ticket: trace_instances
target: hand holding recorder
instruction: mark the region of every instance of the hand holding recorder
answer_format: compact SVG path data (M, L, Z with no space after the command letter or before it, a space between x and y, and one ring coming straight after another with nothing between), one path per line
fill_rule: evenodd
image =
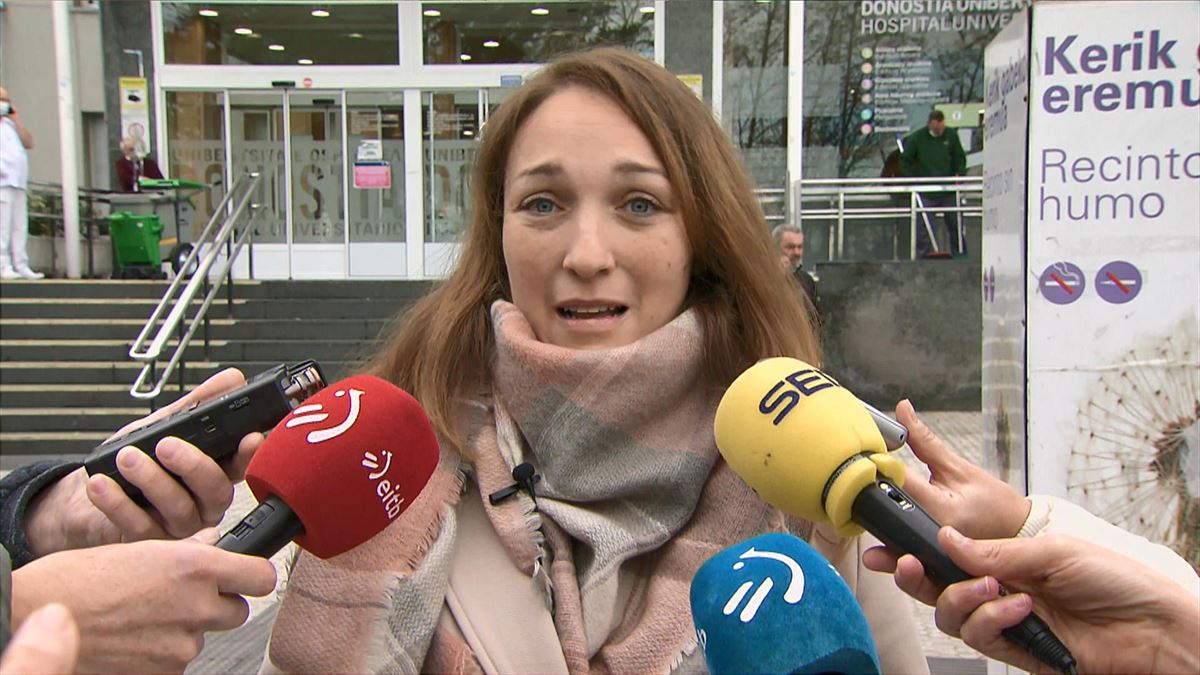
M144 507L130 498L110 475L89 476L85 468L79 468L41 491L26 511L25 532L35 558L62 550L152 538L183 538L219 521L233 498L233 484L241 480L246 467L262 439L262 433L249 433L233 442L230 453L221 464L193 444L170 436L147 448L121 446L111 455L122 479L144 496ZM216 374L177 401L119 430L113 440L246 386L244 377L237 369L227 369Z

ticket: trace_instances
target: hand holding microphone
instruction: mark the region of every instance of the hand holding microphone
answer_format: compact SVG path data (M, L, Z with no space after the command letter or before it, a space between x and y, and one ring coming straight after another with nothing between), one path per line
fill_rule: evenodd
M968 536L979 539L1005 538L1015 536L1028 517L1031 505L1016 489L960 456L920 420L910 401L904 400L896 406L896 419L909 430L908 444L913 453L930 471L929 479L909 468L903 488L944 525L949 525Z
M818 522L831 522L842 536L855 536L865 528L891 548L915 555L922 563L926 574L941 587L971 578L945 554L937 539L939 524L902 490L906 469L898 459L886 454L885 442L861 403L831 378L808 364L787 357L763 360L735 379L720 403L714 423L717 445L726 461L766 501L794 515ZM1043 622L1033 614L1005 632L1006 636L1058 671L1074 672L1074 659Z
M939 532L939 540L954 561L976 578L948 586L936 600L938 628L986 655L1033 672L1040 672L1040 663L1002 637L1002 631L1027 617L1035 598L1041 611L1072 646L1084 673L1116 672L1173 673L1200 672L1200 605L1193 593L1153 569L1106 548L1067 535L1053 534L1030 539L970 540L948 527ZM1012 594L1001 596L996 579L1001 578ZM921 565L906 555L901 564ZM896 583L909 592L898 575Z

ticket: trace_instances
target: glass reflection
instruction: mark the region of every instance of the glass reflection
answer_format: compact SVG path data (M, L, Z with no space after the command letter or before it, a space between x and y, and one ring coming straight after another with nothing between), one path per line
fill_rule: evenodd
M340 92L325 92L313 93L289 92L290 106L290 150L292 165L292 194L293 204L292 219L293 239L294 243L335 243L344 241L343 202L343 167L341 109Z
M354 180L355 166L351 166L351 185L348 209L351 242L405 242L404 158L403 137L403 94L399 92L352 92L347 94L348 120L347 147L355 164L383 163L390 174L391 188L379 187L366 181Z
M192 220L193 228L202 227L211 216L213 208L224 197L225 143L224 116L224 92L180 91L167 91L166 96L166 119L169 155L168 160L168 176L206 184L213 187L192 196L195 211Z
M308 4L263 2L226 4L186 2L161 3L166 63L178 64L331 65L397 64L399 48L397 5L393 3L333 4L323 5L329 16L316 16Z
M765 188L781 188L786 186L787 100L787 47L788 3L784 1L761 3L732 2L724 4L724 68L723 75L722 120L758 187Z
M590 47L609 45L627 47L649 58L653 56L654 13L641 10L653 7L653 0L611 0L599 2L542 3L520 2L477 2L423 3L424 64L452 64L543 63L560 54Z
M457 242L470 207L470 176L477 150L479 103L478 90L452 92L429 92L423 96L423 147L426 173L425 190L426 207L425 224L426 243Z

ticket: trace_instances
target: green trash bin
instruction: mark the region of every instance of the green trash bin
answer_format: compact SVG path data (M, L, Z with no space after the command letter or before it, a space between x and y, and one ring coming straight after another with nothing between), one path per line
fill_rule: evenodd
M162 262L160 247L160 240L163 229L163 225L157 214L138 214L122 211L113 213L108 218L111 239L113 243L117 266L120 270L137 267L148 267L156 271L160 270Z

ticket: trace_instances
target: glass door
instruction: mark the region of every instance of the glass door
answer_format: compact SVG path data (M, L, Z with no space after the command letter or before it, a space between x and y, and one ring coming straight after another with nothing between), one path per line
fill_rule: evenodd
M166 93L166 121L169 153L166 168L170 177L206 184L210 187L193 196L190 200L195 209L191 219L191 231L184 233L184 241L193 241L210 218L214 208L225 195L225 163L224 91L172 91Z
M403 91L390 92L347 92L347 172L349 179L347 214L349 227L348 240L349 276L354 277L399 277L407 274L405 234L404 136Z
M234 91L229 94L230 109L231 167L234 178L249 170L261 173L261 200L255 228L255 276L261 278L341 278L345 276L345 209L343 153L343 92L304 91Z
M343 93L339 91L292 90L287 93L289 180L291 186L289 221L291 225L291 278L344 278L346 273L345 254L345 207L343 153Z
M285 143L284 93L277 91L232 91L228 96L230 111L230 167L233 181L246 172L260 172L259 203L253 236L255 276L261 278L288 278L287 175Z
M481 120L482 99L480 90L463 91L434 91L423 94L423 153L425 157L425 274L429 276L443 276L449 273L456 259L460 237L470 210L470 175L476 154Z

